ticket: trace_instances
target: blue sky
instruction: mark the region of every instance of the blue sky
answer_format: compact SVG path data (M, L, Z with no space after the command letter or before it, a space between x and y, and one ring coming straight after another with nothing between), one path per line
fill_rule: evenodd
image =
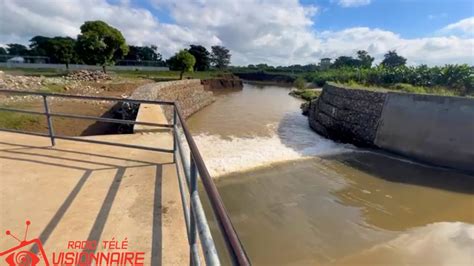
M401 37L408 38L427 37L435 35L437 31L444 26L474 15L474 0L371 0L370 4L348 8L340 6L336 0L300 0L301 5L312 5L318 7L318 11L313 17L314 24L312 28L316 31L336 31L354 27L363 27L378 28L398 33ZM148 0L131 0L133 6L149 9L161 22L168 23L173 23L174 19L171 17L167 8L159 8ZM108 0L112 3L119 3L121 0Z
M474 12L474 1L470 0L373 0L370 4L362 6L350 8L345 8L333 3L329 0L321 1L306 1L300 1L304 4L316 4L321 6L321 12L315 16L315 30L339 30L352 27L364 27L379 28L397 33L405 38L426 37L431 36L439 29L448 24L454 23L462 19L473 16Z
M1 0L0 5L0 46L15 42L26 44L34 35L77 37L81 24L88 20L103 20L121 31L129 44L138 45L156 45L165 58L192 44L201 44L208 48L214 45L223 45L231 50L233 64L240 65L262 63L275 65L316 63L323 57L333 58L343 55L354 55L357 50L366 50L379 61L388 50L395 50L408 59L408 63L414 65L420 64L437 65L452 63L463 63L474 64L474 0L34 0Z

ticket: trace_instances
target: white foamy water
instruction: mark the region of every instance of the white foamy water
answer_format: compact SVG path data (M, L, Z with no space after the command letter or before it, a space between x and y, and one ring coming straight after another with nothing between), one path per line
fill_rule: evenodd
M340 144L324 138L320 136L310 129L308 125L307 118L303 116L298 112L293 112L285 115L280 123L267 125L271 136L239 137L231 136L224 138L218 135L202 134L194 136L195 140L206 163L207 168L212 176L216 177L234 172L247 170L275 163L293 160L303 159L314 156L327 155L351 151L353 146Z

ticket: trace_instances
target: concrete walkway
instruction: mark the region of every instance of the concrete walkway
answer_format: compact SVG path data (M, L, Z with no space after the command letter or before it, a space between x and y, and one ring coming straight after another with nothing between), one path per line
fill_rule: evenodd
M23 239L26 219L31 221L27 240L39 237L50 262L54 253L67 252L81 252L81 248L73 249L68 247L68 242L89 240L104 241L128 241L128 248L124 250L112 250L116 252L144 252L144 265L183 265L189 263L189 253L175 167L171 154L94 144L59 140L54 148L50 147L49 138L0 132L0 253L19 244L13 238L4 235L5 230L9 230L19 238ZM107 141L167 148L172 148L172 139L168 133L144 133L140 134L96 136L90 138ZM94 251L99 252L113 251L99 245ZM1 265L5 258L0 256Z

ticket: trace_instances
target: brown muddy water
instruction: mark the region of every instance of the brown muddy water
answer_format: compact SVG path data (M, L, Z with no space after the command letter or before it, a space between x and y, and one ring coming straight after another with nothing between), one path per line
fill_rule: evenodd
M359 149L352 146L339 144L323 138L309 129L306 118L300 114L299 106L301 101L288 96L288 88L272 86L257 86L245 84L242 91L218 91L216 102L191 117L189 123L207 165L216 182L237 231L254 265L474 265L474 176L450 170L426 166L395 156ZM211 223L220 252L224 248L217 236L216 225Z

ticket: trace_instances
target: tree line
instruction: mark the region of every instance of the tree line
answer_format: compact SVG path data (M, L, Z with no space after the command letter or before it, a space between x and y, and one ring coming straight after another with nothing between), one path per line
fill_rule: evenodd
M233 67L237 71L256 71L279 72L305 73L310 72L323 71L329 69L354 68L371 68L375 58L370 55L366 50L358 50L355 57L349 56L339 56L332 62L332 58L323 58L321 62L327 62L327 64L319 63L321 64L304 64L306 65L297 64L286 66L273 66L265 64L250 64L245 67ZM407 59L397 54L395 50L386 53L380 65L387 67L397 67L406 65Z
M374 58L366 51L360 50L355 53L355 56L339 56L334 61L329 58L323 58L319 64L315 64L284 66L269 66L265 64L249 65L245 67L235 67L233 70L237 72L254 72L281 73L305 79L299 79L300 82L311 82L318 86L322 86L329 81L344 83L357 83L369 86L378 86L394 88L403 87L405 91L426 89L433 92L447 90L457 95L474 95L474 67L466 64L454 65L436 66L430 67L426 65L412 66L406 66L407 58L400 55L394 50L390 50L385 54L380 64L374 66Z
M104 73L106 70L106 66L124 62L127 64L132 63L154 62L163 66L169 66L171 70L176 70L181 71L181 78L184 71L204 71L214 67L220 69L226 69L230 63L231 55L229 50L222 46L211 46L211 53L203 45L190 45L190 48L181 50L167 60L163 60L162 56L158 51L157 46L139 46L127 45L125 38L119 30L102 21L87 21L80 28L81 33L75 38L58 36L56 37L36 36L30 39L29 47L24 45L15 43L7 44L7 48L0 47L0 55L19 56L26 56L40 60L44 57L49 58L50 63L58 63L65 64L68 70L70 64L79 64L102 65Z

